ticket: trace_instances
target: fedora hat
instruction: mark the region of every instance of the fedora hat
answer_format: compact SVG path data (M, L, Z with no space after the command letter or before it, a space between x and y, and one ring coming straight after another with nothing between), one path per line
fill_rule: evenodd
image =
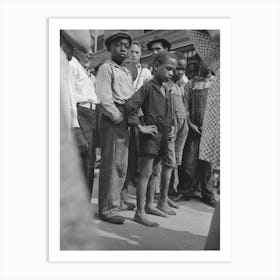
M168 49L168 51L170 50L171 46L169 42L168 40L167 42L167 40L156 35L152 40L153 41L151 41L147 43L147 47L150 51L151 49L151 48L154 43L158 43L158 42L162 44L163 47Z

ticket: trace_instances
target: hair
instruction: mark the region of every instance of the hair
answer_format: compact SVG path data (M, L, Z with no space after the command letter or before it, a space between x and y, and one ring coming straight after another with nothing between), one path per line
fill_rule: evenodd
M131 46L135 45L139 46L139 47L142 53L143 51L143 45L138 41L133 41L131 44Z
M159 64L160 65L164 63L169 59L167 58L172 58L176 60L177 60L177 57L173 54L166 51L162 51L158 53L154 58L153 63L152 65L154 65L157 61Z
M172 53L172 54L176 56L177 60L187 60L187 59L182 52L176 51Z

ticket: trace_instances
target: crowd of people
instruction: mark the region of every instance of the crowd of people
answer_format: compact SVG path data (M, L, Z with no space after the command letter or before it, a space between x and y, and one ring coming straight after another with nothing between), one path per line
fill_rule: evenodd
M212 207L216 206L213 188L215 172L220 170L219 103L219 31L189 30L188 34L197 52L192 58L186 58L183 53L171 50L171 44L165 38L155 37L146 45L153 54L152 64L147 67L140 64L143 47L141 43L133 40L128 32L118 31L106 38L105 45L110 54L110 59L106 60L93 75L89 69L90 61L89 49L83 46L88 45L87 30L82 34L75 34L71 31L63 30L61 34L61 55L63 64L61 68L61 102L62 118L61 123L65 128L64 137L72 138L77 152L71 159L80 163L87 189L89 203L93 189L95 174L96 150L99 146L101 150L101 158L98 188L98 215L101 220L115 224L123 224L125 219L120 212L124 210L135 210L134 221L149 227L156 227L160 225L151 220L148 214L165 217L176 215L177 202L191 200L199 189L202 201ZM136 187L136 205L128 201L128 191L131 186Z

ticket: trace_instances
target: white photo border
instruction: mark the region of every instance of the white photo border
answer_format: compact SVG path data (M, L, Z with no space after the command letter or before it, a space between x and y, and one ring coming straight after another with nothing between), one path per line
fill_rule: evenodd
M231 19L227 18L167 18L162 18L50 18L49 21L49 262L115 262L115 260L123 262L172 262L208 262L231 262ZM91 29L95 30L102 29L152 29L219 29L221 33L220 39L221 49L221 139L221 180L223 187L221 203L220 231L221 241L220 251L137 251L110 251L109 255L107 250L99 251L64 251L60 250L60 165L60 150L59 131L60 107L59 103L60 77L60 50L59 46L61 29ZM168 258L165 256L168 252Z

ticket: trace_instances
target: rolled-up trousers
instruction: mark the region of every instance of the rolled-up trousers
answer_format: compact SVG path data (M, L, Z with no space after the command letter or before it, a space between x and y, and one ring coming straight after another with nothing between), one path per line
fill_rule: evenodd
M120 194L126 178L128 158L129 132L125 121L123 121L118 125L114 124L106 115L102 114L99 122L101 154L101 161L99 179L98 199L99 215L104 215L109 217L115 214L118 210L120 199Z

